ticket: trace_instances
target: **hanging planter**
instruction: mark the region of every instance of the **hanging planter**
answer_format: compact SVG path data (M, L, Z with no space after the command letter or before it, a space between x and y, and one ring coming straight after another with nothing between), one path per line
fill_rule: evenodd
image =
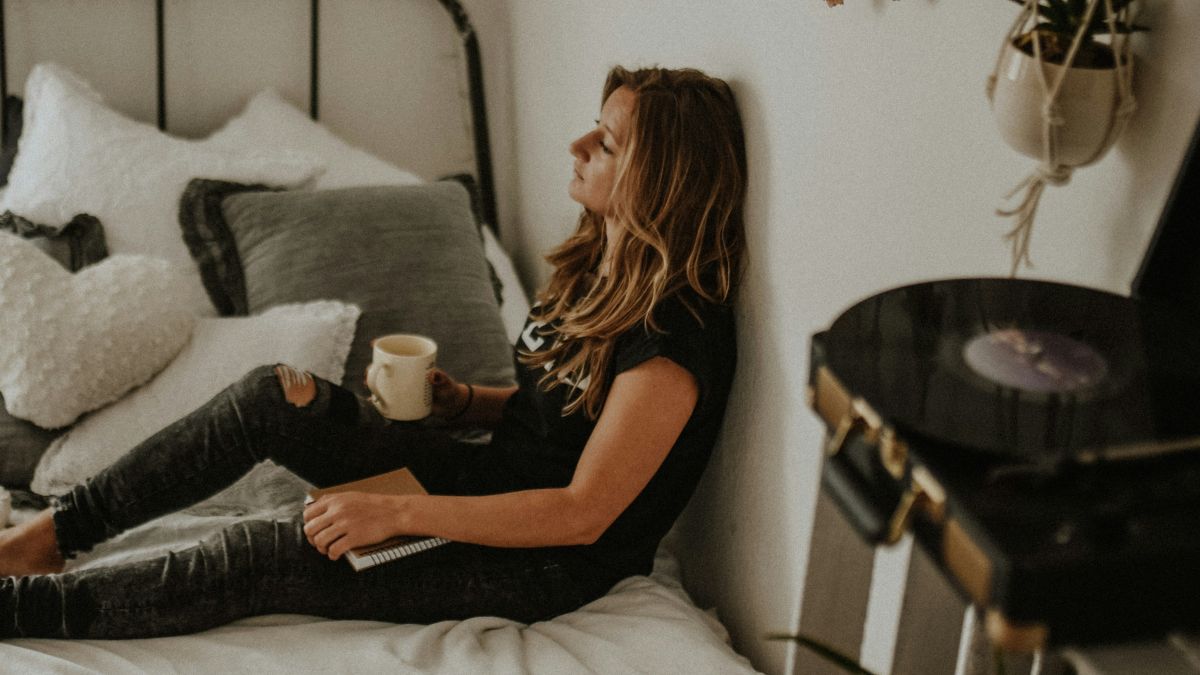
M1024 6L1003 43L995 69L988 81L988 93L1002 138L1018 151L1039 161L1034 171L1008 194L1009 199L1024 192L1016 207L997 210L998 215L1015 218L1015 225L1004 237L1012 244L1012 275L1022 263L1030 266L1029 243L1038 204L1046 185L1066 185L1075 169L1099 161L1119 137L1136 106L1132 91L1132 57L1127 33L1145 29L1132 23L1132 7L1136 0L1012 0ZM1096 35L1108 35L1108 43L1096 39Z

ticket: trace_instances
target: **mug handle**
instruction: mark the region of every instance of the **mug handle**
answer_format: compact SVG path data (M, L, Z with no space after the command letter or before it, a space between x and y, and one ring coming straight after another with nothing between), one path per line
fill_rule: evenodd
M367 378L367 386L371 393L370 400L381 413L385 413L386 405L377 392L377 387L376 383L380 369L390 374L391 369L389 364L385 363L373 363L368 367Z

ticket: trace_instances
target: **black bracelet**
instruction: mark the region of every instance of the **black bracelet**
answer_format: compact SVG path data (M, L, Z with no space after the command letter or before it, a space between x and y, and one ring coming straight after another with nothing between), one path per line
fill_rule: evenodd
M447 422L455 420L464 415L471 406L473 401L474 391L473 385L469 383L467 384L468 392L467 400L462 409L455 414L445 419Z

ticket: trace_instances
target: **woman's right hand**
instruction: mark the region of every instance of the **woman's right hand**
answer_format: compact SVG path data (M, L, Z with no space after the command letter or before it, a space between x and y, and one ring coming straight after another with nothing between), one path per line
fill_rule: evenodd
M432 368L427 376L432 388L432 398L431 415L445 419L456 416L461 413L467 402L468 391L466 385L456 381L446 372L438 368Z

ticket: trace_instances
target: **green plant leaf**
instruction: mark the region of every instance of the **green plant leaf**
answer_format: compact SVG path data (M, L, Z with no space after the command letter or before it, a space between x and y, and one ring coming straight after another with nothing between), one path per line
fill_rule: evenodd
M1126 22L1117 20L1116 25L1116 32L1119 34L1127 34L1135 32L1145 32L1149 30L1149 27L1138 24L1130 24ZM1094 18L1090 31L1096 34L1107 35L1111 32L1107 23L1103 18Z
M1069 8L1066 3L1066 0L1046 0L1046 4L1041 8L1040 12L1046 22L1054 32L1065 33L1072 33L1077 23L1072 22L1072 16Z
M1082 23L1088 4L1088 0L1040 0L1037 9L1038 19L1037 28L1067 35L1073 37ZM1085 43L1092 41L1097 34L1106 35L1111 33L1107 22L1107 7L1102 3L1094 13L1084 37ZM1116 33L1125 34L1150 30L1147 26L1118 21L1116 28ZM1134 2L1134 0L1112 0L1113 13L1118 14ZM1009 0L1015 4L1026 6L1026 0Z
M855 675L876 675L871 671L867 670L850 657L827 645L815 639L802 635L778 634L769 634L766 639L775 640L787 640L794 641L846 671Z

